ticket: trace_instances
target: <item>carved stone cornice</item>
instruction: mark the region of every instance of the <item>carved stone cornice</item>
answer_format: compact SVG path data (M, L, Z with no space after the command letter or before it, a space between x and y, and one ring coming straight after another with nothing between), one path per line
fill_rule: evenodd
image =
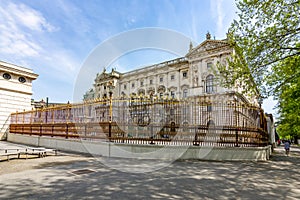
M205 40L205 41L190 51L186 56L189 60L214 54L214 53L218 53L222 51L227 51L232 48L230 46L226 41L216 40Z

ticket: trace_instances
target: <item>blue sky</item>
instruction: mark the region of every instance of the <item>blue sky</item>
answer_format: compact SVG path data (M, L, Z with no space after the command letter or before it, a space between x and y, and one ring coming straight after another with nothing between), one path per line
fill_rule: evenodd
M35 73L39 74L39 78L33 83L34 100L40 100L48 97L53 102L63 102L72 101L74 85L77 76L84 61L95 47L108 39L123 32L138 28L153 27L173 30L181 33L190 38L198 44L205 40L205 35L208 31L218 39L224 38L232 20L236 17L236 9L234 0L151 0L117 0L108 1L104 0L26 0L18 1L0 0L0 60L12 63L33 69ZM148 50L142 53L136 53L136 58L140 61L132 62L129 67L128 60L138 60L136 59L121 59L116 64L117 70L124 71L148 64L160 62L172 58L171 54ZM148 56L142 58L143 53L147 53Z

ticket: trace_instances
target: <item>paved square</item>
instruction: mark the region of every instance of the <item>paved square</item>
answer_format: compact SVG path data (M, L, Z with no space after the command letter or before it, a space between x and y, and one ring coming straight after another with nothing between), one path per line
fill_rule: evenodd
M211 162L191 160L187 161L177 161L166 167L150 173L125 173L108 167L91 157L80 155L61 153L57 156L48 156L44 158L11 160L9 161L0 162L0 199L7 199L121 199L239 199L300 199L300 176L299 172L300 162L300 147L292 147L291 155L288 157L284 156L283 146L276 148L271 160L264 162ZM117 159L111 159L111 162L117 163L121 166L128 167L129 162L139 164L139 160ZM78 171L86 173L72 173Z

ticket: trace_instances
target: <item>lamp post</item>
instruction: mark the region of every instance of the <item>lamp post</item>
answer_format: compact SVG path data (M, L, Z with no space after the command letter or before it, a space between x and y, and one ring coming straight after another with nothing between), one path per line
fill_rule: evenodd
M236 121L235 119L235 124L236 128L235 126L236 130L235 129L236 142L235 147L239 147L238 140L238 119L237 104L237 98L238 97L234 96L235 110L235 117Z
M260 118L260 128L263 128L263 117L262 119L263 115L263 114L261 106L262 106L263 100L262 96L259 96L258 98L258 102L260 109L259 113L260 111L260 116L259 114Z
M258 103L260 108L261 108L263 101L263 100L262 96L259 96L258 99Z
M263 111L261 107L263 102L263 99L261 95L258 97L258 102L260 110L259 108L259 118L260 122L259 126L261 127L258 127L264 129L265 127L264 128L263 115ZM265 139L260 139L259 141L259 145L261 145L261 142Z
M112 100L113 90L115 86L114 85L113 81L109 81L108 83L109 93L110 102L109 113L109 141L111 141L111 136L112 120Z

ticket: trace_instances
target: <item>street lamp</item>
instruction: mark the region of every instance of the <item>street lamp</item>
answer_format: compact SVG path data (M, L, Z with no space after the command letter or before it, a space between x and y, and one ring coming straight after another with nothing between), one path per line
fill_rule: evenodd
M235 108L235 117L236 121L235 119L235 124L236 128L235 126L236 130L235 129L236 142L235 147L239 147L238 140L238 119L237 104L237 97L236 96L232 97L234 98Z
M108 83L109 93L110 101L109 116L109 141L111 141L111 136L112 120L112 113L113 115L112 110L112 99L113 89L115 88L114 83L113 81L109 81Z
M263 103L263 99L262 96L259 96L258 98L258 102L260 109Z
M263 99L261 95L258 97L258 101L260 109L260 128L263 128L263 112L261 107L263 102Z

